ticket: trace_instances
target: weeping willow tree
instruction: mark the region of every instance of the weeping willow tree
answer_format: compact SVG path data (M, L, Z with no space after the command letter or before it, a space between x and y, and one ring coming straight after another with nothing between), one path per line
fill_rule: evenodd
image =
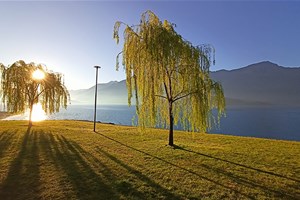
M117 56L117 71L119 67L119 56L122 55L124 68L126 72L126 80L128 92L128 102L130 106L133 94L135 94L138 119L138 125L142 127L149 127L160 126L169 127L169 145L173 146L173 126L179 123L186 129L199 132L204 132L212 126L212 122L219 123L220 117L224 114L225 102L222 86L218 83L212 80L209 75L209 68L214 57L214 49L209 45L194 46L175 31L173 24L167 21L162 22L153 12L148 11L142 14L140 24L136 26L129 26L122 22L116 22L114 28L114 38L119 44L120 26L123 24L125 28L123 33L124 39L123 51ZM218 115L216 121L212 113L215 107L218 111Z
M40 102L44 111L49 114L56 112L58 112L61 106L65 108L67 107L67 103L69 99L69 93L66 87L64 86L62 74L49 71L43 65L39 64L32 63L26 64L24 61L20 60L7 67L2 66L2 77L1 82L2 100L8 112L15 113L23 113L29 108L29 126L32 126L32 115L33 105Z

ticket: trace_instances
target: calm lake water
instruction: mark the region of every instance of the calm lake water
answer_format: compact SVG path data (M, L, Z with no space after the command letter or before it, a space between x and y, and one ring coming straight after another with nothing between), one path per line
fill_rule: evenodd
M289 140L300 141L300 108L267 107L227 107L226 116L221 119L220 129L214 128L208 132L211 133L219 133L231 135L245 136L267 138ZM97 108L97 121L126 125L132 125L132 119L135 115L135 106L130 107L122 105L118 106L113 106L101 106ZM60 112L47 117L47 119L56 120L63 119L88 120L93 121L94 107L92 106L69 105L67 110L61 109Z

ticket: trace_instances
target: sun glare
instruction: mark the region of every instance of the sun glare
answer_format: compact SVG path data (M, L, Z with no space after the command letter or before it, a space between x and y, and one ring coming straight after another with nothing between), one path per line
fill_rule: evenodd
M32 117L32 121L36 122L45 120L47 117L47 116L40 103L33 105Z
M45 73L41 70L37 69L39 70L34 71L32 75L33 79L41 80L42 79L45 77Z

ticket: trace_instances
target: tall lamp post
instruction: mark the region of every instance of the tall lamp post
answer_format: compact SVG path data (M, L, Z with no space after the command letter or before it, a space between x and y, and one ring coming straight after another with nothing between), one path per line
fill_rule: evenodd
M95 98L94 113L94 133L96 130L96 115L97 101L97 91L98 77L98 69L102 67L98 66L94 66L95 69L96 67L96 78L95 93Z

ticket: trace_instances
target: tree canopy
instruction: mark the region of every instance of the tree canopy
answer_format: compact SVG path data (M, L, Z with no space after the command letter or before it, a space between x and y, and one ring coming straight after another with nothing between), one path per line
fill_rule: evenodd
M48 70L45 66L40 64L30 63L26 64L24 61L20 60L7 67L1 64L2 73L1 82L1 88L2 100L8 112L17 113L24 113L28 109L30 110L29 121L29 125L32 125L31 118L33 105L40 102L44 111L49 114L59 111L60 107L66 108L69 98L70 100L69 93L63 82L63 74L53 72Z
M120 27L123 23L125 27L123 34L124 38L123 51L118 55L117 58L117 69L119 68L119 55L123 57L123 65L126 72L126 80L128 92L128 103L131 104L131 99L135 91L138 120L138 125L142 127L152 127L158 125L170 128L169 141L169 145L173 145L173 124L177 124L180 122L184 129L203 132L212 127L212 121L219 122L220 117L224 114L225 102L222 85L212 80L209 75L209 70L212 60L214 61L211 56L214 52L214 48L210 45L206 45L194 46L175 31L175 25L166 20L162 22L152 11L143 12L139 25L131 26L119 21L115 23L114 32L114 37L119 44ZM218 111L218 120L214 120L212 111L215 107Z

